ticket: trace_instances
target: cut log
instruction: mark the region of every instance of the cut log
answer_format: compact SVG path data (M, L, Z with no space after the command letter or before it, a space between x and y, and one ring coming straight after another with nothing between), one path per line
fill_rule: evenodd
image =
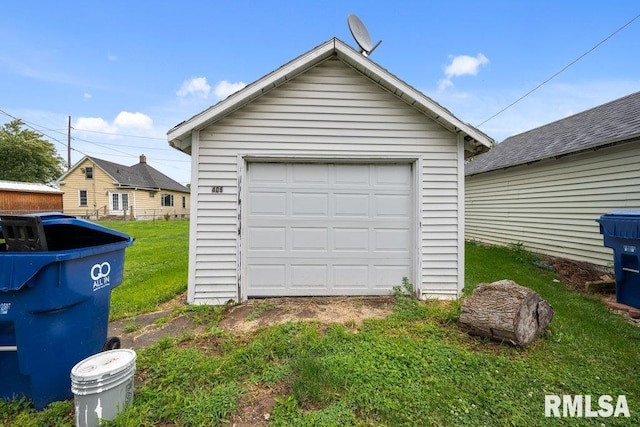
M553 308L534 291L528 288L521 286L510 280L502 280L497 282L480 284L473 292L471 296L465 299L461 308L461 315L459 321L460 326L470 334L483 337L502 342L507 342L517 346L527 346L544 331L552 319L554 313Z

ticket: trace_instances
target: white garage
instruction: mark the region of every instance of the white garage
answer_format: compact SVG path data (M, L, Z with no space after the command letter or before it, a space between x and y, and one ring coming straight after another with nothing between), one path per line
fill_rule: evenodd
M246 233L247 297L282 296L360 295L377 295L390 292L402 277L412 277L412 249L415 244L412 213L412 169L410 164L288 163L248 163Z
M171 146L192 155L191 209L188 298L189 303L218 304L256 297L350 295L386 295L407 276L420 298L457 298L464 284L464 157L487 150L492 139L453 116L450 112L336 38L332 39L299 57L169 131L168 139Z

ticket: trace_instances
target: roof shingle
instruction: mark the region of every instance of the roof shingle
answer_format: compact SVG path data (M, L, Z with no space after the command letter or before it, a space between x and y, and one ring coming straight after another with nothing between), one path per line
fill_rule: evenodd
M581 151L587 149L640 137L640 91L571 116L505 139L502 143L498 144L487 153L478 156L465 166L465 175L472 175L529 163Z
M127 166L92 157L89 157L94 163L116 180L119 184L124 186L154 189L160 189L183 192L189 192L189 189L150 166L145 161L132 166Z

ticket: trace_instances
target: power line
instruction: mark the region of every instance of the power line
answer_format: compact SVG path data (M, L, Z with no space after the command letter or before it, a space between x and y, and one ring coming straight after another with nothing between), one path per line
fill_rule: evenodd
M94 133L103 134L113 136L118 136L134 138L155 140L166 141L166 138L151 137L145 136L132 135L115 133L90 130L78 128L74 128L74 130L81 131L81 132Z
M0 110L0 114L3 114L15 120L19 120L21 122L27 127L36 132L56 142L66 148L69 146L65 143L35 127L36 126L49 131L64 134L62 131L52 129L23 120L1 109ZM110 151L109 153L99 153L100 155L104 154L107 155L111 154L115 151L127 157L136 158L137 156L123 151L114 149L112 146L109 146L92 141L74 137L71 139L95 145ZM186 163L190 163L190 160L160 159L152 159L152 161L181 170L186 171L190 170L185 168L176 167L173 163L177 162ZM71 150L84 156L91 157L90 155L72 146ZM134 148L153 149L155 148L143 147L127 146L124 148ZM171 162L172 164L165 164L163 161ZM148 137L147 139L160 139ZM165 149L168 151L174 151L171 149ZM95 132L99 134L103 132ZM110 134L114 136L118 134ZM159 150L166 150L164 149L156 149Z
M1 113L15 120L19 120L22 123L27 127L36 132L43 135L52 140L65 147L66 147L66 144L58 139L51 136L32 126L28 123L21 119L12 115L1 109L0 108L0 113Z
M632 23L640 17L640 13L625 24L606 37L591 48L557 72L517 99L493 115L476 126L476 127L480 127L510 108L550 81L569 68L603 44Z

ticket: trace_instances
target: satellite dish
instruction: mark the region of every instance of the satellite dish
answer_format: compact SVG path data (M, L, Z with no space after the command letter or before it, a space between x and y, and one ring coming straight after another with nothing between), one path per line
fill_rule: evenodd
M378 41L374 46L372 42L371 38L367 29L360 19L354 14L350 14L348 17L348 25L351 33L361 50L360 50L363 55L366 56L370 55L380 44L382 40Z

